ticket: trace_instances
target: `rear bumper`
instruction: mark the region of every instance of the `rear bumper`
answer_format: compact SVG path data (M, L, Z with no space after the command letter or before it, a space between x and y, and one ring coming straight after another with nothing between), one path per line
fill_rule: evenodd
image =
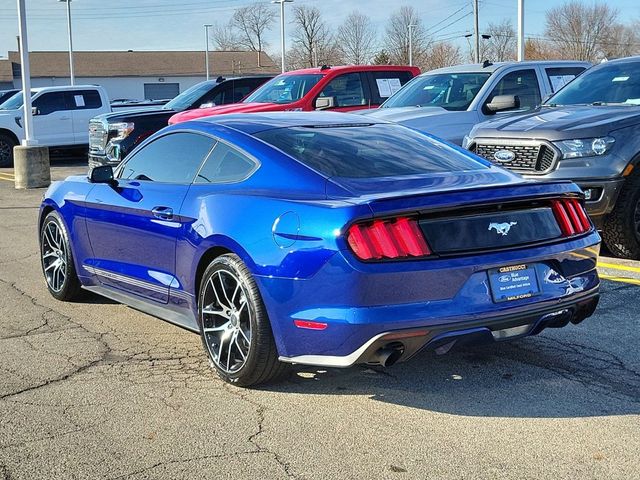
M371 263L358 262L346 250L335 254L310 278L281 278L255 275L271 322L279 354L283 361L341 366L359 361L371 343L387 334L417 329L437 332L443 329L459 330L461 325L481 325L491 330L494 323L506 318L528 318L523 324L530 325L547 313L571 307L591 295L597 295L599 283L596 267L600 239L596 231L571 241L523 249L455 258L444 258L419 261ZM536 296L504 302L493 302L488 271L497 268L520 264L535 264L541 292ZM321 331L296 327L294 320L320 323L327 326ZM531 328L522 334L533 334ZM539 318L531 319L540 312Z
M360 363L379 363L379 351L387 349L397 351L398 355L394 357L394 361L405 361L422 351L434 351L438 354L445 354L457 347L483 345L535 335L547 328L561 328L569 323L578 324L593 314L599 301L598 286L590 292L569 302L560 303L551 307L541 308L526 313L502 315L491 318L448 324L380 333L349 354L341 356L321 355L303 355L292 357L281 356L279 361L318 366L344 368Z

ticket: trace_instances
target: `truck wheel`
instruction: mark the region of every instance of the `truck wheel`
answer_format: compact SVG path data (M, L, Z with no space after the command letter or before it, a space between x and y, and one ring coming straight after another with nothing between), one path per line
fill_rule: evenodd
M640 171L636 171L628 177L622 188L613 211L606 217L603 226L602 237L608 249L617 257L632 259L640 259Z
M0 167L11 167L13 163L13 149L17 144L11 136L4 134L0 134Z

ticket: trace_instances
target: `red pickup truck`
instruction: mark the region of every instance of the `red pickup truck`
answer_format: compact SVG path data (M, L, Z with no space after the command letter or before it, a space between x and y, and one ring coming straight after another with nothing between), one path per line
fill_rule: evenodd
M202 108L178 113L170 118L169 125L197 118L220 114L261 112L272 111L305 111L322 110L349 111L376 108L406 83L421 72L418 67L381 65L383 66L343 66L331 67L327 66L291 71L280 75L264 84L239 103L208 108Z

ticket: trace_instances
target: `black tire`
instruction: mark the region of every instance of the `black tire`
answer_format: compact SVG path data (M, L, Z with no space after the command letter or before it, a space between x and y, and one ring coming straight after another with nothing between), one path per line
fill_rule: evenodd
M0 167L11 167L13 164L13 149L17 144L14 138L8 135L4 134L0 134Z
M269 319L256 284L249 270L237 255L226 254L218 257L209 264L202 277L198 299L198 319L202 342L211 364L221 378L227 382L239 386L248 387L275 381L284 377L289 370L289 365L278 360L278 355ZM233 354L233 363L229 360Z
M79 297L81 292L81 284L76 273L73 255L66 227L57 212L53 211L44 218L39 234L42 271L49 291L54 298L63 301L71 301Z
M621 190L614 209L604 220L602 234L603 239L610 252L617 257L640 260L640 171L634 171L626 180Z

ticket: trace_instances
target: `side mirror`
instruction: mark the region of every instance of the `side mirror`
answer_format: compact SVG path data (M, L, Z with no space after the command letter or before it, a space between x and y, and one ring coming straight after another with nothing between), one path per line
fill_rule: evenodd
M114 179L113 168L108 165L101 165L93 168L90 172L89 177L89 181L92 183L101 183L108 184L111 186L117 185L117 181Z
M322 110L332 108L336 107L335 106L335 97L318 97L315 101L315 105L314 105L316 110Z
M490 103L486 103L486 109L491 113L495 113L508 110L516 109L520 107L520 101L518 97L514 95L498 95L493 98Z

